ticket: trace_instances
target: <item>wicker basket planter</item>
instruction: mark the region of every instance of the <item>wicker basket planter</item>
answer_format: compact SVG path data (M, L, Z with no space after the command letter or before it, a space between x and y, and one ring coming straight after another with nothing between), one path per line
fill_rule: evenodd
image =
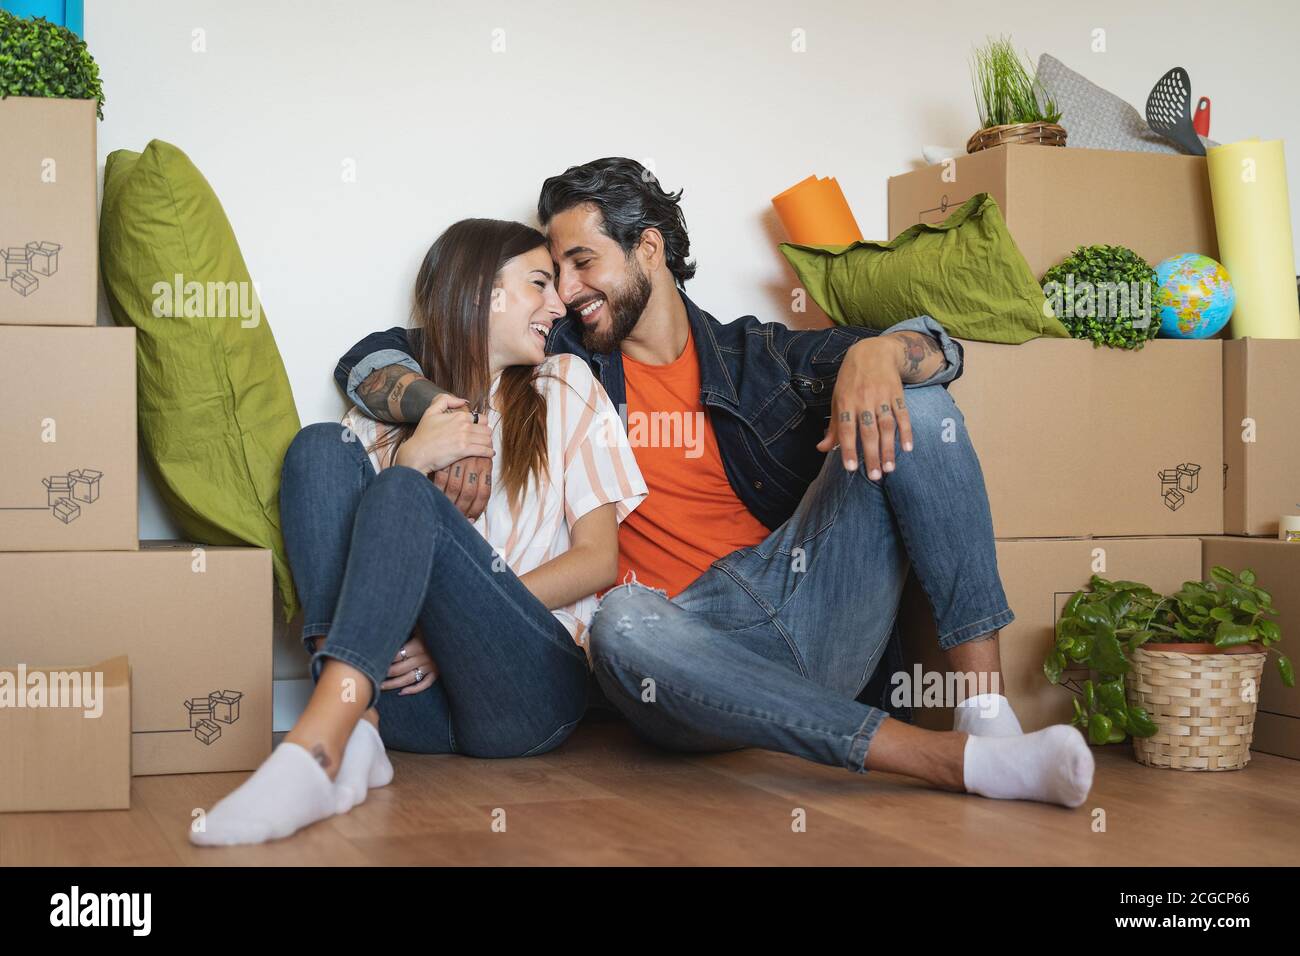
M1130 705L1142 706L1159 728L1153 737L1133 737L1135 759L1148 766L1187 770L1232 770L1244 768L1249 761L1259 689L1266 655L1259 644L1244 645L1224 651L1211 644L1174 644L1147 644L1132 652L1132 670L1126 678L1126 692ZM1248 681L1253 681L1253 700L1242 699Z
M1005 144L1027 144L1065 147L1068 132L1058 124L1042 122L1020 124L1000 125L977 130L969 139L967 145L967 152L971 153Z

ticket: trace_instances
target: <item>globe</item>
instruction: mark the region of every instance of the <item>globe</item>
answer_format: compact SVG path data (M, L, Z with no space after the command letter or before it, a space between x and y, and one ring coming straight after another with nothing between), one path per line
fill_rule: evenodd
M1235 292L1226 269L1218 262L1203 254L1185 253L1169 257L1157 265L1157 304L1159 308L1162 336L1189 339L1201 339L1215 336L1227 323L1235 306Z

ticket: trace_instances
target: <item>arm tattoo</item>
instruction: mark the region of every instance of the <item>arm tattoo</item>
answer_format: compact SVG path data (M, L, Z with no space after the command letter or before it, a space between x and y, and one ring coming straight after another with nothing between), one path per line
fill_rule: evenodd
M417 423L424 413L438 396L446 391L427 379L417 376L406 383L400 395L389 400L390 411L395 411L403 422Z
M903 340L902 346L905 365L905 375L919 381L924 377L920 374L921 365L932 355L938 353L942 357L941 348L931 335L907 331L895 333Z
M377 369L358 385L356 393L364 409L372 418L391 423L406 422L413 423L417 422L436 396L445 391L404 366L392 365Z

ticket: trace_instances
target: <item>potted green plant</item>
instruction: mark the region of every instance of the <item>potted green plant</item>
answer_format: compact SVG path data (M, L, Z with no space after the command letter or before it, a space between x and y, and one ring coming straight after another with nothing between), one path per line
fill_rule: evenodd
M99 70L84 41L70 30L41 18L23 18L0 10L0 98L18 96L95 100L97 118L102 119L104 98Z
M1024 143L1064 147L1067 133L1059 124L1061 113L1052 98L1047 95L1027 57L1023 59L1008 37L993 39L974 51L971 67L972 79L981 127L967 142L968 153L1008 143Z
M1146 585L1135 581L1112 581L1094 574L1088 590L1077 591L1069 598L1057 621L1054 646L1043 663L1046 679L1075 691L1073 724L1084 730L1093 744L1116 743L1132 736L1137 760L1149 765L1193 769L1235 769L1246 765L1264 660L1270 650L1277 654L1280 677L1288 688L1296 685L1291 661L1271 647L1282 638L1269 592L1259 586L1250 568L1237 573L1215 565L1208 581L1187 581L1174 595L1162 596ZM1069 671L1086 668L1091 675L1079 682Z

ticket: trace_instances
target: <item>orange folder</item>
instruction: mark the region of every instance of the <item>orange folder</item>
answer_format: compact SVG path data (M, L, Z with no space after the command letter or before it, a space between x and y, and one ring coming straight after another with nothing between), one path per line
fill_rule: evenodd
M811 245L847 245L864 238L835 178L819 178L813 175L771 199L774 207L792 242Z

